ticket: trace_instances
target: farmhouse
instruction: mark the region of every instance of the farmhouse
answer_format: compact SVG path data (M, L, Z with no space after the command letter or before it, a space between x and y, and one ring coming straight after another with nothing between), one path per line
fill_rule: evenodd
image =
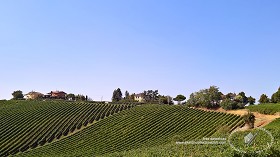
M66 98L66 94L68 94L62 91L51 91L50 93L46 93L48 94L43 97L48 98L61 99L65 99Z
M24 95L26 99L33 99L42 98L44 95L43 94L39 92L32 91Z
M134 99L135 100L139 102L143 102L144 100L144 93L138 93L140 94L135 94Z

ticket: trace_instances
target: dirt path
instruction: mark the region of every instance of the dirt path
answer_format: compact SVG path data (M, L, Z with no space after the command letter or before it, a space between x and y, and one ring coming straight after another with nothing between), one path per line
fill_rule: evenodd
M277 118L280 118L280 115L279 114L273 115L267 115L256 112L252 112L255 116L256 121L255 122L255 127L262 127L268 124ZM215 110L211 110L203 108L196 108L199 109L209 111L224 112L238 115L242 115L241 116L248 113L248 109L233 110L229 110L227 111L221 108Z

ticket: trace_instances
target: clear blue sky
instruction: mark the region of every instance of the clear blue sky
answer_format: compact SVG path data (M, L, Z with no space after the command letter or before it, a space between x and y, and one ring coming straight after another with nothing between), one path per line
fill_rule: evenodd
M32 90L46 93L52 90L62 90L69 93L85 94L96 100L110 100L114 89L120 87L124 93L126 89L131 93L137 93L150 89L158 89L161 94L175 96L182 93L188 97L190 93L214 85L218 86L223 93L244 91L247 96L251 95L258 98L263 92L269 96L276 91L280 84L280 8L280 1L276 0L226 0L179 0L175 1L155 0L50 0L15 0L13 1L2 1L0 7L0 66L1 70L0 85L0 99L10 99L13 90L21 90L26 93Z

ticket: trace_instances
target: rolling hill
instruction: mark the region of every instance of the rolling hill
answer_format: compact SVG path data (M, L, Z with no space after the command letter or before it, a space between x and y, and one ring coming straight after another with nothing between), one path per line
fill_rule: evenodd
M0 131L0 156L6 156L38 147L57 140L61 139L81 130L85 127L89 126L104 118L134 106L130 104L108 104L88 103L76 102L54 101L0 101L0 122L1 126Z
M70 136L34 149L30 149L27 151L22 153L18 153L17 156L95 156L113 153L160 146L176 142L176 141L200 139L204 137L209 137L219 130L224 129L231 130L238 126L242 125L243 121L241 117L236 115L216 112L210 112L189 108L182 106L154 105L141 105L115 114L93 124Z

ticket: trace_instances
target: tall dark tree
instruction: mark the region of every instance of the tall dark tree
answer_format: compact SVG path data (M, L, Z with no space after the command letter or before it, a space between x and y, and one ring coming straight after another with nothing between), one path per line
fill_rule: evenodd
M18 91L15 91L12 93L13 97L13 99L18 100L19 99L23 99L24 97L24 96L21 90L16 90Z
M263 94L260 96L259 103L269 103L270 101L267 95L265 94Z
M248 102L250 105L254 105L256 100L256 99L250 96L249 98L248 96Z
M122 100L122 93L120 88L119 88L115 90L114 90L112 98L112 101L115 102Z
M130 95L128 91L126 91L125 94L125 99L130 99Z
M179 105L182 104L180 103L186 99L187 98L183 95L180 94L176 96L173 100L178 102Z

